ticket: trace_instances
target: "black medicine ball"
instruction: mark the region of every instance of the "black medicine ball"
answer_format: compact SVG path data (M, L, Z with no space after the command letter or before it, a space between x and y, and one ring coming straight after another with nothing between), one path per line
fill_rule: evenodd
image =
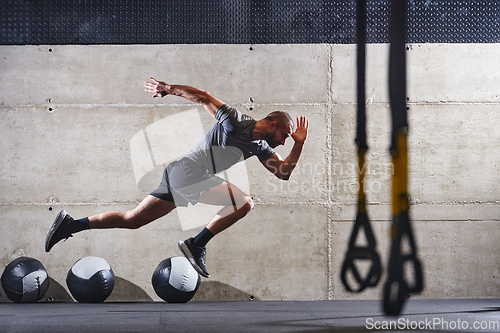
M115 276L109 264L103 258L89 256L82 258L75 263L69 271L66 280L67 285L72 295L78 302L85 303L99 303L104 302L111 293L115 284Z
M6 267L1 277L2 286L8 298L14 302L23 303L36 302L42 298L48 290L49 284L49 280L47 272L41 262L35 259L28 257L18 257L9 263Z
M185 257L174 257L163 260L154 271L152 278L152 285L157 295L165 301L171 303L185 303L192 299L200 286L200 276Z

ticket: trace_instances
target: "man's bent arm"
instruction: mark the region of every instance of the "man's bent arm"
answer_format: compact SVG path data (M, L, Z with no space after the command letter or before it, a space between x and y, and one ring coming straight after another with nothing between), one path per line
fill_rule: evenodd
M287 180L289 179L299 160L302 152L303 147L303 143L298 143L296 142L293 147L289 155L283 160L280 155L276 153L267 159L263 161L263 165L278 178L283 180Z
M161 81L159 81L151 77L152 82L145 82L146 91L149 92L154 93L153 98L158 97L163 97L170 94L170 95L179 96L196 103L202 104L208 112L214 116L218 110L224 103L206 91L201 90L190 86L178 85L171 85Z

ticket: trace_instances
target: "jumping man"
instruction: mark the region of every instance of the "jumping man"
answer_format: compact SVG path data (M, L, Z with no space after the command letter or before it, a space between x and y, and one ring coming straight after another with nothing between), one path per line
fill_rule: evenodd
M305 116L297 117L295 132L293 120L287 112L276 111L257 121L250 117L227 105L207 92L190 86L171 85L151 77L151 82L145 82L146 91L154 94L153 98L171 95L180 96L202 105L217 120L213 127L186 156L169 164L165 169L159 187L149 195L135 208L129 211L110 211L76 220L67 214L64 210L59 213L50 229L45 242L45 251L49 252L55 244L77 232L89 229L124 228L134 229L139 228L169 213L178 206L200 203L224 206L199 234L178 244L180 250L203 277L210 277L205 264L206 246L210 239L248 214L254 207L251 197L229 182L215 175L227 169L238 162L255 155L265 167L277 177L287 181L300 158L308 130L308 121ZM283 159L272 149L283 144L289 136L294 140L294 145L287 158Z

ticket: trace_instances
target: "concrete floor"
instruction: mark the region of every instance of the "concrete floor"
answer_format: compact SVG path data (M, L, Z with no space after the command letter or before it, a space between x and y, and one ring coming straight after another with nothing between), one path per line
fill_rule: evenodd
M500 332L500 299L479 299L441 300L407 300L401 317L389 317L383 315L380 301L363 300L325 301L194 301L184 304L171 304L160 302L107 302L99 304L59 303L34 303L30 304L0 303L0 332L195 332L350 332L373 331L395 332L406 329L422 332Z

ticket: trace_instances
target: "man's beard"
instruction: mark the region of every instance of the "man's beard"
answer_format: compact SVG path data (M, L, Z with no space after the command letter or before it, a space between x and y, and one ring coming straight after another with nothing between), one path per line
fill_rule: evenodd
M273 132L266 134L265 139L265 140L269 145L271 148L275 148L278 144L274 139L276 135L276 130L273 131Z

